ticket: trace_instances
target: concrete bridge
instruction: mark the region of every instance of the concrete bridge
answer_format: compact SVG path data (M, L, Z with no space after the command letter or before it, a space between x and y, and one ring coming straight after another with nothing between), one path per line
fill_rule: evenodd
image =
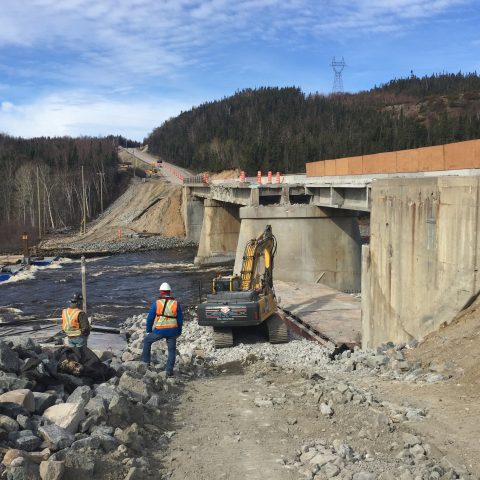
M344 292L362 292L362 339L364 346L375 346L386 341L399 342L421 337L447 323L480 292L478 273L480 246L478 231L480 212L480 140L427 148L310 163L306 165L307 175L283 176L280 184L256 183L256 178L245 181L216 181L205 183L199 179L187 179L184 183L183 213L188 238L199 243L196 264L205 265L233 261L235 273L239 273L244 245L270 223L278 241L278 251L275 261L275 277L280 280L294 282L321 283ZM370 243L362 245L358 219L361 212L370 217Z

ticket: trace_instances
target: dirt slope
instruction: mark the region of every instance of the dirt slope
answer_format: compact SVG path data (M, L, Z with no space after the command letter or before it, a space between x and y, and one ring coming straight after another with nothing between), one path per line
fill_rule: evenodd
M182 195L181 188L161 180L148 179L145 183L138 181L132 182L127 192L123 195L96 221L91 224L83 241L100 240L108 240L116 237L118 228L122 229L124 234L145 232L160 234L166 236L174 236L181 237L185 234L183 222L181 215L181 199Z
M120 197L101 215L94 221L87 226L87 235L62 236L47 240L42 244L42 248L56 248L61 245L102 241L108 241L116 239L120 230L123 237L137 233L152 233L168 237L184 237L185 233L181 211L182 191L181 186L174 185L162 179L149 178L144 183L139 179L133 179L127 191Z

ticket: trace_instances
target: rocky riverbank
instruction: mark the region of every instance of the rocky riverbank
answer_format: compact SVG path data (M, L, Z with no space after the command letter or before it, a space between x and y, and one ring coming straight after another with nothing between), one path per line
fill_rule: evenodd
M49 240L47 245L39 245L39 251L44 255L55 256L72 257L100 255L121 254L135 252L192 247L198 245L193 242L181 238L173 237L167 237L154 235L145 237L139 236L132 236L110 241L100 241L84 242L80 241L72 242L66 242Z
M365 386L374 376L393 375L400 383L429 382L425 372L414 362L406 369L404 354L407 345L386 345L378 351L346 352L332 360L320 345L295 337L285 346L262 343L241 344L231 349L215 351L211 331L192 321L186 323L179 341L175 377L167 378L163 371L166 355L166 342L157 342L152 349L153 368L139 362L145 326L145 316L135 316L125 321L123 328L129 342L125 352L96 351L105 368L106 378L94 380L89 376L60 373L56 352L60 346L52 342L39 345L24 336L0 344L0 445L2 454L1 479L98 479L257 478L241 475L242 460L235 452L247 448L246 458L263 445L271 452L278 452L275 472L262 478L372 480L440 480L476 478L465 468L455 465L423 436L411 431L411 425L429 418L429 411L403 402L398 403L382 399L374 388ZM258 416L267 427L257 445L259 424L247 419L222 437L218 431L227 420L243 417L243 411ZM208 456L220 452L225 464L224 473L218 473ZM212 398L202 390L207 387L215 392ZM257 471L261 472L263 459L260 455ZM235 413L240 400L242 409ZM239 393L229 397L239 387Z

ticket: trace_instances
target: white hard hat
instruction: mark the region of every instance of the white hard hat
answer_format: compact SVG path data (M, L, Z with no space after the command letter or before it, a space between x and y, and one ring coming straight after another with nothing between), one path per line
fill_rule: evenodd
M170 286L167 282L164 282L160 285L159 290L162 291L171 291L171 287Z

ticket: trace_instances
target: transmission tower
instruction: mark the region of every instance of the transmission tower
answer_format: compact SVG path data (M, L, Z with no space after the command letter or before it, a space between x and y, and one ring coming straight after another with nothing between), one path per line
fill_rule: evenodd
M340 62L336 60L334 56L331 64L330 64L334 72L334 81L332 91L333 94L339 93L343 93L343 84L342 73L346 65L343 56Z

